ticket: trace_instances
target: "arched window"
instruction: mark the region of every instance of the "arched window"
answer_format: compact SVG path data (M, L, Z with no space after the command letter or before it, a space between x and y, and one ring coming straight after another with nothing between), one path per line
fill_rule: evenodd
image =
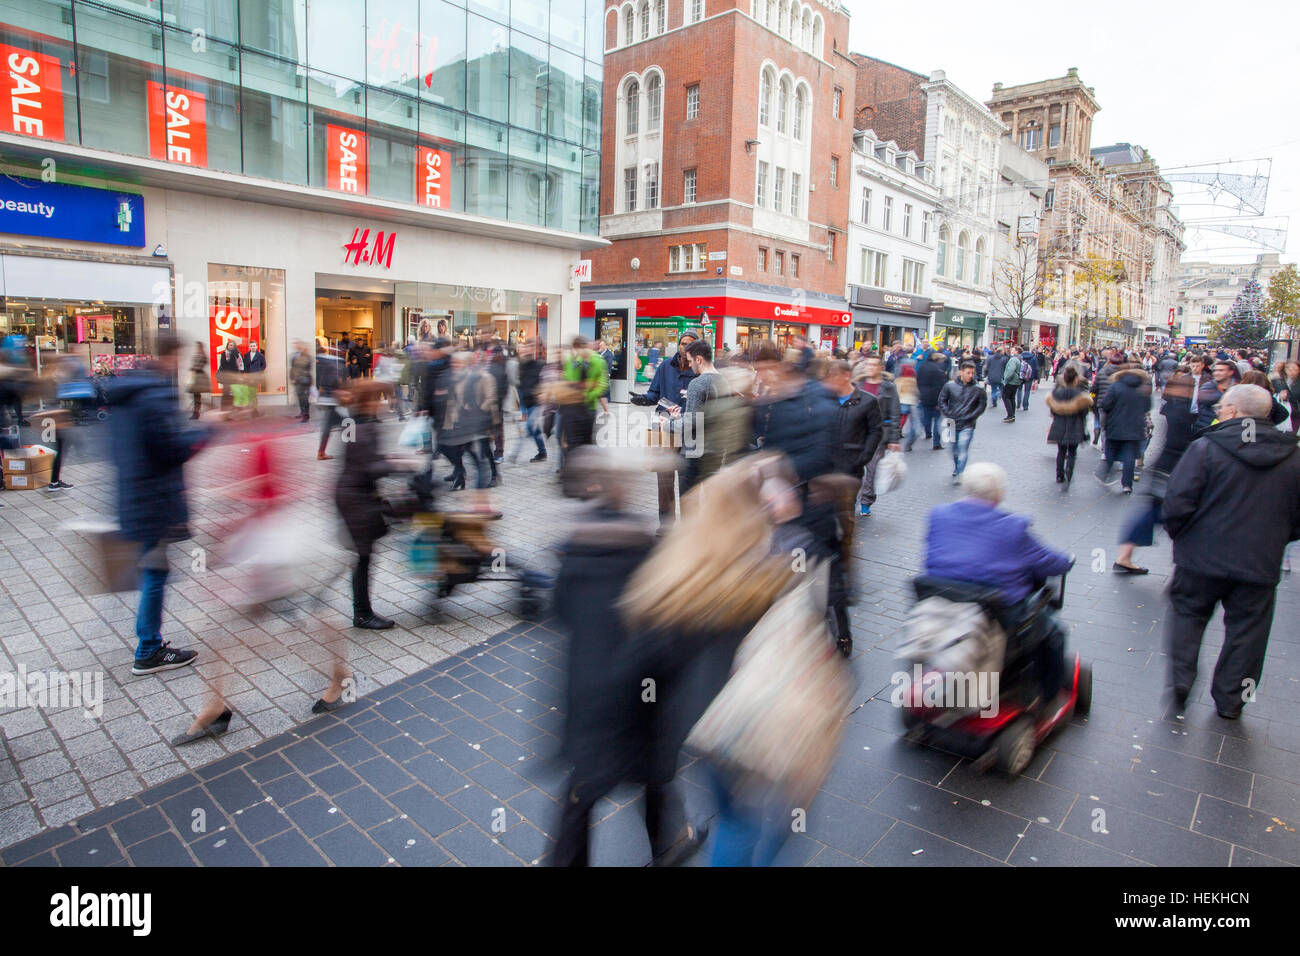
M813 21L812 51L816 56L822 57L823 31L823 23L820 14L815 14Z
M777 24L777 0L766 0L766 14L764 20L764 25L771 29L775 29Z
M785 35L788 26L789 8L788 0L780 0L778 20L774 27L779 34Z
M657 27L656 32L661 35L666 32L666 4L665 0L656 0L655 11L655 18Z
M783 78L780 82L778 95L777 114L777 133L787 133L787 123L789 110L790 86L789 80Z
M983 238L981 238L976 241L971 280L973 284L980 284L982 281L982 274L985 245Z
M795 94L792 135L797 140L802 140L803 136L805 105L805 94L802 86L797 89Z
M797 42L799 28L801 7L797 2L791 4L789 27L787 37L793 42Z
M648 0L642 0L639 11L640 27L640 39L645 40L649 38L650 32L650 6Z
M639 83L635 80L631 80L627 86L626 99L626 134L635 134L639 132L639 96L640 92Z
M764 70L761 77L759 112L759 121L761 126L770 126L771 120L772 76L770 71Z
M947 274L947 256L949 240L949 232L948 227L944 226L940 228L938 236L936 267L936 271L938 275L943 276Z
M811 41L812 24L811 8L805 8L802 15L800 33L798 43L801 48L809 48Z
M956 262L956 271L955 278L959 281L965 281L965 270L969 241L967 233L963 232L958 236Z
M629 6L625 9L624 16L624 23L625 43L630 44L634 42L635 38L635 14L633 8Z
M662 84L658 74L652 74L647 82L647 131L657 131L660 127L662 94Z

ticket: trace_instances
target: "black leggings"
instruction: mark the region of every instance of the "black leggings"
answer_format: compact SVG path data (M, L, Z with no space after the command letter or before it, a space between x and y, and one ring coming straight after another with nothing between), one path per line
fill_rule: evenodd
M1058 479L1064 478L1068 480L1072 479L1077 455L1078 444L1059 444L1056 459L1056 471Z
M599 799L612 789L616 781L594 782L582 782L573 775L570 779L552 858L552 865L559 867L586 867L589 861L590 814ZM653 854L658 855L670 848L672 838L678 834L674 826L679 820L685 821L684 805L670 782L666 784L648 784L645 791L645 823Z
M56 483L60 481L61 467L64 454L64 443L56 431L54 439L52 443L54 447L55 455L52 465L51 476L51 483Z
M370 616L373 612L370 602L369 591L369 581L370 553L359 554L352 578L354 617L359 618Z

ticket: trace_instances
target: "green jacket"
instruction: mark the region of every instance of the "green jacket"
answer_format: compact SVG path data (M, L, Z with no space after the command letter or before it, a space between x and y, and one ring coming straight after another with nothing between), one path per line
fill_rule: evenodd
M584 395L584 403L589 410L596 410L599 406L599 400L608 391L608 370L602 357L594 353L583 362L578 360L572 355L565 360L563 372L565 379L572 382L585 382Z

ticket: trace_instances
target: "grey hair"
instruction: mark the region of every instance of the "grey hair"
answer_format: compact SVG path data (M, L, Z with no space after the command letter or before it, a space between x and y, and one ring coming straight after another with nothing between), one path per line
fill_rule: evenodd
M1263 419L1268 418L1272 409L1273 399L1267 390L1259 386L1242 384L1231 387L1221 398L1221 406L1232 406L1240 416Z
M961 483L962 490L967 496L1000 504L1006 497L1007 475L1004 469L996 464L988 462L980 462L970 465L963 473Z

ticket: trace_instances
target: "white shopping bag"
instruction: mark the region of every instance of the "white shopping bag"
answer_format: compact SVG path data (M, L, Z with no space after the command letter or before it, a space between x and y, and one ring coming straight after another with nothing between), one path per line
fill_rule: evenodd
M902 453L895 451L888 451L877 465L875 476L875 491L878 496L897 489L902 485L907 473L907 466Z
M955 441L955 422L951 419L944 419L942 425L942 442L951 443Z
M400 434L398 442L399 447L421 450L425 448L429 441L431 425L429 418L424 416L418 416L407 423Z

